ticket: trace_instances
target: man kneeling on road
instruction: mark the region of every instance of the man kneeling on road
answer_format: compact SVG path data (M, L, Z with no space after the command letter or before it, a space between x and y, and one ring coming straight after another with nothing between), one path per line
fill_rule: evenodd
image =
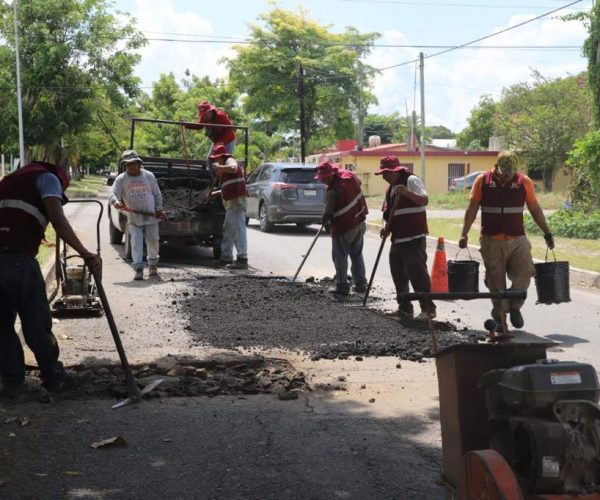
M348 295L350 290L347 277L348 257L350 257L352 278L354 283L353 290L359 293L365 293L367 285L366 272L362 253L366 226L367 205L360 187L361 181L350 171L341 171L326 161L318 164L316 179L320 179L327 185L326 202L322 223L330 227L332 239L332 257L336 272L336 284L328 292L341 295Z
M388 231L384 227L381 231L381 238L387 237L391 231L392 238L389 259L390 268L397 294L398 310L388 315L412 319L414 314L412 302L400 299L400 295L409 292L409 281L415 292L431 292L431 283L427 267L427 250L426 237L428 231L425 207L428 203L428 196L422 181L419 177L410 173L408 169L401 166L397 157L391 156L380 159L380 168L374 175L383 175L384 180L390 185L386 192L383 208L383 219L390 222ZM430 299L420 299L421 312L415 319L424 320L436 317L436 307ZM395 197L399 197L394 212L390 213Z
M15 319L19 316L25 341L35 355L44 387L50 391L59 392L75 389L85 381L86 377L68 375L59 359L59 349L57 341L52 332L52 318L46 294L45 283L36 257L49 220L59 237L79 254L96 277L100 278L102 265L100 257L86 249L65 217L62 206L68 199L63 195L69 184L69 177L62 168L43 162L34 162L4 177L0 182L0 376L2 383L1 396L16 397L23 387L25 379L25 366L22 346L15 330Z
M507 290L506 276L512 283L510 290L520 291L528 289L531 278L535 272L531 252L531 244L525 235L523 220L523 210L525 203L536 224L542 229L548 249L554 248L554 240L546 221L544 214L537 200L532 180L524 174L517 172L519 162L515 153L511 151L504 151L498 154L495 168L478 176L472 186L470 201L465 213L463 227L459 243L459 248L465 248L468 243L468 233L481 205L481 225L480 250L485 266L485 284L491 292ZM524 322L520 309L525 301L492 299L492 318L498 323L497 330L503 331L500 322L501 312L509 313L511 325L516 328L523 328Z
M127 226L130 240L133 265L135 271L134 280L143 280L144 262L143 258L144 240L146 245L150 277L158 277L159 245L159 222L166 217L162 209L162 195L154 174L142 168L143 161L134 150L127 150L122 153L120 161L126 169L115 180L110 194L109 201L116 209L126 212L128 222Z

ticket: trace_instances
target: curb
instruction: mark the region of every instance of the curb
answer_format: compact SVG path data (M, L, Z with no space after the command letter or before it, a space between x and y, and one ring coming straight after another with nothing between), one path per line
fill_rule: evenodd
M570 285L585 288L593 288L600 289L600 273L572 267L569 268ZM381 227L380 223L368 222L367 220L367 231L375 234L379 234ZM444 239L446 246L450 245L454 249L458 250L458 242L450 240ZM469 249L475 252L479 252L479 247L469 245ZM427 236L428 240L437 242L437 237ZM538 259L534 259L534 262L544 262ZM474 259L477 260L481 262L481 259Z

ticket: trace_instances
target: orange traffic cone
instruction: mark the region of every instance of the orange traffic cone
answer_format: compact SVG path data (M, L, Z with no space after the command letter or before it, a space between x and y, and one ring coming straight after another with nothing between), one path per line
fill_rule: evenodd
M448 292L448 274L447 263L444 244L444 237L439 237L434 259L431 277L431 286L432 292Z

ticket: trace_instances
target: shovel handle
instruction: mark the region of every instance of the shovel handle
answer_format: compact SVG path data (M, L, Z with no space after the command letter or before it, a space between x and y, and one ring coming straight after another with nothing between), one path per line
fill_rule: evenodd
M139 401L141 398L141 393L127 359L126 355L108 300L98 272L90 269L94 278L99 297L102 304L117 351L125 374L129 397L132 401Z
M311 244L295 274L291 282L295 282L296 279L305 262L306 261L323 229L324 227L324 222L320 227Z
M387 233L382 239L382 240L371 275L369 281L363 300L363 307L365 306L371 289L374 278L379 262L385 244L387 237ZM399 201L400 195L396 194L393 201L389 217L384 227L385 233L389 230L389 225L390 227L392 217L395 210Z

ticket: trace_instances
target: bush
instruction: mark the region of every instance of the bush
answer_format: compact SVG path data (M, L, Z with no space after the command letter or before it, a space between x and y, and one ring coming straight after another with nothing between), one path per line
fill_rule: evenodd
M572 209L561 209L547 217L547 221L552 233L556 236L568 238L589 239L600 239L600 210L588 212ZM537 234L542 234L539 228L528 213L525 217L525 227L527 232Z

